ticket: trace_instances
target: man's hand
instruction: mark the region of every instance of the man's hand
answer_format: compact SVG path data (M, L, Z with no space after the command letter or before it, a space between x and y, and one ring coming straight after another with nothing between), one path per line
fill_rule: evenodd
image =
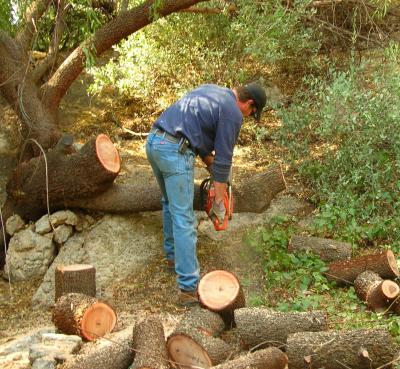
M225 214L226 214L226 210L224 204L224 202L222 201L218 203L214 199L211 210L209 215L211 219L215 216L221 224L224 220Z

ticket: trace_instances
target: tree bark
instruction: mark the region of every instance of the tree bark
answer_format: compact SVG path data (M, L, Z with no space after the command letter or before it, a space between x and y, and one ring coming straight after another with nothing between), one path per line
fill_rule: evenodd
M133 349L135 353L135 358L131 369L169 369L169 362L166 349L166 345L164 331L162 323L160 319L156 317L149 317L134 327L133 332Z
M310 251L317 255L325 262L329 262L351 258L352 252L352 248L351 244L334 240L322 238L305 236L295 235L291 238L289 245L288 251L292 253L298 251Z
M399 276L399 272L396 260L392 251L387 249L386 251L375 254L360 256L349 260L333 262L328 265L329 269L326 273L327 278L332 281L336 281L338 285L352 284L354 282L358 275L367 270L375 272L381 277L387 279L393 279Z
M261 349L269 346L284 347L289 334L306 331L312 332L323 331L328 329L326 314L320 311L300 312L278 312L263 308L243 308L235 311L234 315L238 334L242 347L246 349Z
M391 336L387 331L380 329L361 329L345 332L334 331L320 332L301 332L289 335L287 342L287 353L291 369L297 369L322 368L328 369L349 368L356 369L375 368L382 367L392 361L396 351L394 343Z
M78 264L77 265L57 266L55 270L55 303L62 296L69 293L79 293L94 297L96 296L96 283L95 278L96 270L92 265Z
M287 368L288 362L287 355L277 348L273 347L268 348L244 355L216 366L212 369L249 369L247 368L256 369L283 369Z
M107 304L87 295L76 293L69 293L59 298L54 307L52 315L52 321L57 328L64 333L78 335L89 341L95 340L109 333L114 329L117 319L116 312Z

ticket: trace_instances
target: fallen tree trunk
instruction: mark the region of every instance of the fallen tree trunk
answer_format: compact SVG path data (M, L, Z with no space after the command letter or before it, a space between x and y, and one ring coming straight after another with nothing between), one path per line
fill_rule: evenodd
M228 361L212 368L216 369L246 369L250 368L255 369L283 369L287 368L288 360L287 355L277 348L273 347L267 348L256 352L241 356L233 360Z
M329 270L326 273L327 278L332 281L336 281L338 285L352 284L354 282L358 275L365 271L369 270L377 273L380 277L388 279L393 279L399 276L399 272L395 256L391 250L384 250L386 251L375 254L360 256L349 260L333 262L328 265Z
M246 349L261 349L269 346L284 347L289 334L305 331L313 332L328 330L326 314L320 311L300 312L278 312L263 308L243 308L235 311L234 315L238 334L240 341L242 347Z
M399 295L400 289L398 285L394 281L388 280L384 280L377 274L371 271L365 271L356 278L354 285L357 296L366 303L367 307L375 312L382 312L387 310L393 300Z
M164 331L162 323L160 319L155 317L150 317L137 324L133 329L133 349L135 353L135 358L131 369L169 369L169 362L166 349L166 345Z
M396 352L396 347L391 336L387 331L380 329L362 329L345 332L336 331L318 332L300 332L288 336L286 353L287 353L291 369L299 369L320 368L331 369L346 368L359 369L385 367L391 367L391 365L385 366L385 364L391 363Z
M198 286L198 292L199 300L202 306L221 315L228 329L233 325L234 319L234 310L245 306L245 296L241 285L236 276L229 272L222 270L215 270L204 275L201 279Z
M298 251L310 251L319 256L322 260L326 262L330 262L340 260L349 259L352 254L352 248L351 244L334 240L322 238L305 236L295 235L291 238L289 245L288 251L292 253Z
M114 213L152 211L161 210L161 194L158 186L154 178L152 182L140 185L115 184L108 190L94 197L88 198L68 198L65 202L65 207L74 207ZM234 200L234 208L235 212L261 212L268 208L272 199L280 192L286 188L286 183L280 166L270 168L266 171L255 175L233 186ZM196 183L195 190L194 206L195 210L204 210L203 205L201 202L200 185Z
M95 278L96 270L92 265L80 264L75 265L61 265L56 267L55 272L55 302L63 295L70 293L80 293L94 297L96 296L96 283Z
M64 333L78 335L90 341L95 340L111 332L115 327L117 319L116 314L112 308L107 304L87 295L76 293L69 293L59 298L54 306L52 316L52 321L57 328Z

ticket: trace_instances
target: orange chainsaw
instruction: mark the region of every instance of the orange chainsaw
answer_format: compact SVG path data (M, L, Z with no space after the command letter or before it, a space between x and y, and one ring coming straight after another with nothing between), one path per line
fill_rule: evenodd
M227 229L228 225L228 221L232 219L233 211L233 194L232 189L231 180L228 181L224 197L224 206L226 210L225 216L222 222L222 224L216 216L210 215L211 210L215 196L215 188L212 181L210 177L208 177L201 183L200 188L201 198L204 209L212 221L216 231L222 231Z

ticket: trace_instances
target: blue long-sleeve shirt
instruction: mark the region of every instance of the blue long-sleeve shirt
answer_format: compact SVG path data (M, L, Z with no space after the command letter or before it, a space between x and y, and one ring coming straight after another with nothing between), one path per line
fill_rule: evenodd
M206 84L198 87L184 96L164 111L154 124L154 126L160 128L169 133L176 136L183 135L188 139L192 147L202 158L210 154L215 151L212 176L214 180L223 183L227 182L232 162L233 150L236 143L243 120L243 116L236 103L236 98L232 90L211 84Z

